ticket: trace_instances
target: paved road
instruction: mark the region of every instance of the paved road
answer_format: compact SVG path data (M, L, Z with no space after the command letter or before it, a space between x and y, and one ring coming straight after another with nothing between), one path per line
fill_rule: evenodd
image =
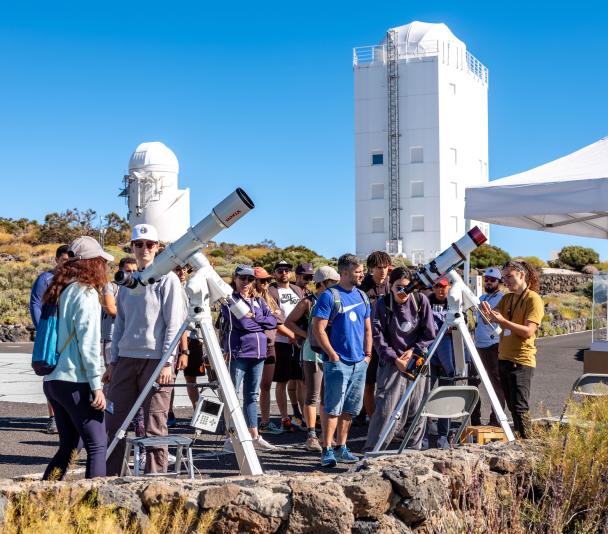
M41 472L56 449L57 444L56 437L43 434L46 418L46 408L41 391L40 379L29 371L29 344L1 344L0 349L0 435L2 446L0 453L0 477L12 477ZM537 416L544 415L548 409L553 414L559 413L574 381L582 372L582 351L590 346L591 339L590 332L539 340L538 367L534 376L531 400L533 412ZM303 450L304 433L267 437L270 442L281 446L282 450L259 455L265 471L299 472L318 470L318 455ZM206 435L204 440L198 441L195 450L197 468L207 476L223 476L237 474L237 466L232 456L224 455L221 451L223 442L219 436ZM188 424L192 408L177 408L179 423L176 432L190 435ZM353 451L359 451L362 446L366 428L353 428ZM178 405L189 406L182 390ZM489 404L485 401L483 412L487 418ZM273 415L277 414L276 406L273 406Z

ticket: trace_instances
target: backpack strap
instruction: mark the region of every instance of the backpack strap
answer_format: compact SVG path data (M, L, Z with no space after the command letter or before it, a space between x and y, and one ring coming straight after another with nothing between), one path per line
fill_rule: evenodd
M62 347L58 352L58 356L60 356L68 346L70 343L74 338L76 333L74 329Z
M333 306L328 321L328 325L330 325L336 317L342 310L342 305L339 291L334 287L330 287L329 290L332 296L333 300Z

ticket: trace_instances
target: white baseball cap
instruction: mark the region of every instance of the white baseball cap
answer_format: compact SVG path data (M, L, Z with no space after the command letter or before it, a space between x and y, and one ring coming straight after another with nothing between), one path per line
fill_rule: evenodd
M496 267L493 267L486 269L484 273L484 276L489 277L496 278L494 279L501 280L502 278L501 270Z
M76 239L69 245L68 252L69 260L91 259L99 257L110 262L114 260L115 257L105 252L99 243L93 238L89 236L83 236Z
M313 275L313 281L316 283L321 283L327 280L338 281L340 280L340 276L336 270L329 266L322 266L315 271Z
M153 225L147 224L138 224L133 227L131 238L131 241L141 240L145 240L159 242L159 239L157 229Z

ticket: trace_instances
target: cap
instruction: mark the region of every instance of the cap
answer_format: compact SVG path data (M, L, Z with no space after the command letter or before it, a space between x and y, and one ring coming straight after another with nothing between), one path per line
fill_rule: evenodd
M104 251L99 243L93 238L89 236L82 236L73 241L69 246L68 253L70 260L91 259L100 257L107 261L113 261L114 257Z
M235 271L235 275L240 276L255 276L254 270L251 266L242 264L236 267Z
M486 269L484 273L484 276L494 278L498 280L502 280L502 275L500 270L496 267L493 267Z
M278 269L282 268L292 270L294 266L290 263L284 260L281 260L275 264L273 270L275 271Z
M329 266L322 266L315 271L313 277L313 281L316 283L321 283L327 280L331 280L340 281L340 276L336 270Z
M145 240L154 241L158 242L159 240L157 229L153 225L147 224L139 224L134 226L132 230L131 241L141 240Z
M434 285L434 286L447 287L449 284L448 280L445 278L441 278L441 279L437 281Z
M314 268L312 264L313 263L301 263L296 266L296 267L295 271L296 275L312 275L314 272Z
M252 270L254 271L254 275L256 279L267 279L272 278L270 274L262 267L256 267Z

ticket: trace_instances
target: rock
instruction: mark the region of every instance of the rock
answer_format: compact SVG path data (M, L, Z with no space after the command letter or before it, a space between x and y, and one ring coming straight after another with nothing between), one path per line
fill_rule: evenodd
M397 518L388 515L384 515L377 519L357 520L354 524L352 530L352 534L409 534L413 531Z
M353 503L353 511L355 519L366 518L373 518L377 519L384 515L389 509L391 504L392 490L392 486L390 482L379 475L368 476L364 477L359 475L341 483L344 493Z
M287 519L291 511L290 494L290 488L285 484L276 484L269 487L260 487L260 485L249 488L242 488L238 495L232 502L236 505L245 506L255 512L267 517L278 518L282 521Z
M229 504L220 509L212 526L209 532L220 534L263 534L276 532L280 528L282 521L278 518L268 518L261 515L245 506Z
M592 275L599 274L599 270L596 266L592 265L586 265L581 269L582 273Z
M97 502L102 505L112 505L118 508L126 511L130 515L130 519L138 521L142 526L148 523L148 517L139 496L141 487L141 482L135 486L128 483L128 479L120 479L110 479L110 483L102 484L96 488L96 492Z
M292 492L292 510L286 530L291 534L349 534L354 523L353 504L345 495L340 485L334 482L327 482L319 484L309 484L303 476L300 480L296 479L289 481Z
M141 501L147 511L152 507L162 504L183 502L186 508L198 508L196 499L192 500L188 498L188 493L179 488L179 486L172 486L159 481L155 481L147 485L142 492L140 496Z
M0 526L5 519L5 518L8 506L9 506L9 498L4 495L0 495Z
M241 490L239 486L235 484L228 483L228 484L206 488L200 492L198 500L199 506L204 509L218 509L234 501Z

